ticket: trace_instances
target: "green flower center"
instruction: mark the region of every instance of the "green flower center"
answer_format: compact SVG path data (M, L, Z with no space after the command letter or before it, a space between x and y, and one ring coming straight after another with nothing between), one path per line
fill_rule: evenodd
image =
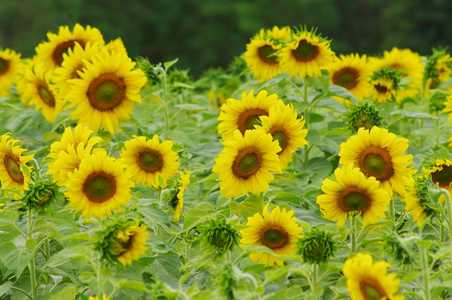
M298 47L294 50L292 50L293 55L297 61L302 62L306 62L314 60L319 54L319 47L315 45L310 44L309 42L305 40L301 40L298 45Z
M279 227L277 228L270 228L265 230L262 235L261 238L262 243L266 246L271 249L278 249L284 247L289 241L288 233L283 230L283 229Z
M269 45L266 45L259 48L258 49L258 54L261 59L265 62L269 64L278 64L277 56L273 54L277 53L273 47Z
M335 85L338 85L343 87L349 90L355 87L358 83L359 72L355 69L348 67L346 67L334 73L332 80Z
M54 97L48 86L45 82L41 82L38 86L38 88L37 90L40 97L45 104L51 107L55 107L56 102Z
M232 165L232 171L234 175L243 179L247 179L251 176L255 174L260 168L262 164L262 156L260 152L256 148L252 147L241 149L237 155Z
M437 171L431 174L432 178L433 183L438 183L440 187L449 187L452 181L452 166L442 165L442 170L438 171Z
M6 60L2 58L0 58L0 75L2 75L6 73L8 71L9 67L9 61Z
M61 66L62 63L64 59L63 54L67 54L70 48L71 50L75 45L75 43L79 43L83 48L86 44L81 40L68 40L70 41L63 42L56 46L52 54L52 58L55 64L59 66Z
M277 129L276 131L272 132L271 133L273 138L273 142L275 140L277 140L282 150L277 153L278 155L284 151L288 144L288 138L286 133L284 129L280 129L280 130Z
M372 128L374 125L378 125L379 124L375 124L373 118L368 116L365 112L361 112L363 113L358 114L353 125L356 130L363 127L363 128L368 129Z
M369 200L368 197L361 192L351 192L349 193L343 197L342 202L343 206L348 210L346 211L354 211L358 210L360 211L366 208L368 205Z
M254 129L255 124L256 125L260 125L261 123L260 116L264 116L262 115L268 116L268 111L263 110L263 109L256 108L254 109L250 109L243 112L240 115L237 122L238 128L242 134L243 135L244 135L246 130Z
M96 172L88 176L88 177L83 185L83 190L84 194L88 197L89 201L99 203L101 203L113 197L116 191L116 182L115 178L111 175L101 171L102 172Z
M20 169L20 165L17 161L15 157L8 153L8 154L5 155L4 160L4 166L12 180L16 182L16 183L23 184L24 182L24 177Z
M391 156L385 148L381 148L376 146L368 146L360 155L358 159L360 168L363 173L368 176L372 176L380 181L384 181L390 179L394 174L394 170Z
M364 281L360 283L360 289L363 296L365 300L379 300L385 297L386 293L382 287L377 283L376 285L368 283Z
M141 169L145 171L150 173L154 173L161 170L163 166L163 159L161 155L158 151L150 149L144 149L146 150L141 150L138 156L137 162Z
M97 109L102 111L111 110L120 104L124 100L125 96L125 84L122 79L113 74L108 73L101 75L92 81L88 89L87 94L89 100L92 106Z

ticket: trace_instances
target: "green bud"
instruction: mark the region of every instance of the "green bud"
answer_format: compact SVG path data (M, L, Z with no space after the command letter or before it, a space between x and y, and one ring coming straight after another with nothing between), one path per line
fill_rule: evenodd
M306 263L320 264L321 263L328 262L331 256L334 256L334 252L336 249L336 243L332 237L332 234L327 233L316 228L305 234L302 238L298 240L297 244L298 252Z
M51 202L58 198L62 196L62 193L59 191L60 187L55 183L50 180L45 181L39 180L35 182L30 183L29 187L21 201L26 203L30 208L39 209L47 207Z
M154 66L149 62L148 58L143 58L145 57L138 56L135 60L137 68L141 69L143 71L146 76L148 80L147 84L154 86L159 84L160 80L158 76L155 72L154 70Z
M354 134L357 133L358 129L361 128L370 129L374 126L379 127L382 119L379 112L374 105L370 105L367 103L361 103L350 107L346 115L346 120L348 129Z
M410 264L414 261L413 252L413 245L416 237L410 237L402 238L395 232L390 232L385 234L382 239L383 239L384 247L388 253L390 253L395 260L401 264L405 265Z
M228 251L232 250L233 246L238 245L239 236L237 230L233 229L231 225L223 218L219 218L217 219L211 219L205 222L201 227L201 240L204 247L212 250L221 255Z
M430 113L442 111L445 107L446 97L447 99L448 94L445 93L440 91L436 91L438 92L434 92L429 98L429 111Z

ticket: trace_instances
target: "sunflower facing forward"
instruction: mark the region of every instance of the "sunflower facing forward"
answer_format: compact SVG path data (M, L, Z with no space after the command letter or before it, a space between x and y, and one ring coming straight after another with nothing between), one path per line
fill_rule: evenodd
M439 185L439 187L448 190L450 195L452 192L452 160L446 158L440 159L442 158L437 158L433 163L423 168L423 171L426 178L430 177L433 183ZM440 200L444 201L443 195Z
M259 263L266 264L273 266L276 261L278 266L283 266L283 261L277 261L278 256L294 254L297 250L297 242L303 229L297 222L296 218L293 216L294 210L286 211L285 207L281 210L278 205L269 213L267 204L263 210L263 217L260 213L256 213L253 217L249 217L246 224L247 228L241 230L242 239L240 241L240 247L244 247L248 245L263 246L270 248L276 255L272 255L267 253L253 253L248 257L254 262L259 261Z
M324 218L338 222L338 226L343 226L349 213L358 212L362 217L363 223L363 227L370 223L377 223L379 218L385 218L385 211L387 211L390 200L389 194L384 190L379 187L379 183L374 177L366 177L358 168L354 168L352 164L347 165L336 169L334 173L336 181L326 178L322 184L322 191L326 194L318 195L317 200Z
M211 171L219 173L220 185L220 193L226 197L234 197L245 194L248 192L257 195L267 190L274 177L272 172L281 172L280 161L279 157L277 153L281 151L278 141L274 141L271 135L261 130L254 130L246 131L244 137L237 129L234 135L235 139L224 142L224 147L223 151L215 160L216 164Z
M409 155L402 154L407 150L409 141L403 138L398 138L395 134L391 133L386 129L380 128L374 126L369 130L362 128L359 129L357 134L351 137L344 143L340 145L341 149L339 153L340 160L339 164L347 164L351 163L360 169L365 175L374 177L380 182L381 186L392 196L393 191L401 195L405 193L405 188L409 185L413 171L409 166L412 163L413 157L410 153Z
M343 273L347 280L347 288L350 293L352 300L366 300L381 299L402 300L406 298L404 296L395 295L399 288L400 281L395 273L387 274L387 270L391 265L385 261L377 261L374 263L371 255L366 253L357 253L357 255L346 260L343 267Z
M130 172L134 181L139 184L156 188L165 188L168 180L176 174L179 168L178 154L172 150L173 142L169 140L160 143L157 135L154 135L152 139L148 139L143 136L134 136L134 138L125 142L124 148L120 154L127 166L128 171Z

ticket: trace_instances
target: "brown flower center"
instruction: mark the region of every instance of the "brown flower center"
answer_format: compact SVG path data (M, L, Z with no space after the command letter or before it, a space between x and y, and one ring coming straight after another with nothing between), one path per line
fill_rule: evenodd
M141 150L137 158L137 162L141 169L145 171L150 173L154 173L159 171L162 169L163 165L163 159L161 155L158 151L150 149L143 149L145 150Z
M266 246L271 249L277 249L281 248L285 246L289 243L289 236L287 232L280 226L272 226L269 228L267 228L261 232L260 241Z
M238 128L242 134L243 135L244 135L246 130L254 129L255 124L256 125L261 125L260 116L268 116L268 111L263 110L263 109L256 108L254 109L250 109L245 111L240 114L237 122Z
M276 51L273 47L269 45L264 45L266 46L259 47L258 50L258 54L262 61L263 61L266 63L275 65L278 64L277 56L275 55L274 55Z
M333 74L333 76L332 80L335 85L338 85L343 87L349 90L355 87L358 83L359 72L355 69L350 67L345 67L338 71Z
M97 109L103 111L110 110L121 104L120 103L124 100L125 94L125 90L126 86L122 79L110 73L106 73L101 75L91 82L87 92L87 95L92 106Z
M251 176L255 174L260 168L262 164L262 156L258 149L254 147L247 147L240 150L235 159L232 165L232 171L234 175L243 179L247 179Z
M319 48L318 46L310 44L309 42L305 40L301 40L298 45L298 47L294 50L292 50L292 53L295 59L300 62L306 62L314 60L319 54L320 53Z
M386 94L388 91L388 87L384 85L376 84L375 83L374 87L377 92L382 94Z
M384 289L379 282L375 282L371 280L366 279L360 282L360 290L365 300L375 300L386 299L387 294L386 293Z
M338 194L338 205L340 206L341 210L346 212L353 211L359 211L364 212L370 208L371 204L371 199L367 191L358 188L354 186L349 186Z
M370 146L360 153L358 160L360 169L365 175L374 177L380 181L385 181L391 178L394 174L394 170L391 156L387 149L374 146Z
M19 159L9 153L7 153L4 158L4 166L12 180L16 182L16 183L23 184L24 182L24 177L21 170L20 169L20 163Z
M440 187L449 187L452 182L452 166L442 165L442 170L431 173L433 183L438 183Z
M107 173L103 171L98 171L89 175L86 179L83 185L83 192L88 198L92 202L101 203L109 199L115 195L116 189L116 179L112 175Z
M276 128L272 128L272 129L270 132L273 138L273 141L276 140L279 142L279 146L280 146L282 150L277 153L278 155L282 153L288 145L289 141L288 135L285 129L280 127Z
M50 90L47 84L48 83L42 82L38 84L37 89L39 95L41 99L46 105L51 107L55 107L56 102L53 94Z
M56 46L52 54L52 58L55 64L59 66L61 66L62 63L64 59L63 56L64 53L68 54L69 49L73 48L75 45L75 43L79 43L83 48L85 45L84 41L80 40L68 40L70 41L63 42Z
M10 67L10 63L9 61L2 58L0 58L0 76L4 74L8 71Z

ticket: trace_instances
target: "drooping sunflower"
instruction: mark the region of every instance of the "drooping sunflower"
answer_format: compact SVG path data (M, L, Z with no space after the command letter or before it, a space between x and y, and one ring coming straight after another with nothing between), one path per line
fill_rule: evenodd
M261 91L255 96L253 95L254 89L247 94L243 91L241 101L233 98L228 98L226 103L221 107L221 111L218 119L220 122L218 125L218 133L222 135L223 140L227 140L233 138L235 130L239 130L243 136L247 130L255 129L255 125L260 125L260 116L268 116L270 107L275 106L284 106L284 102L275 94L268 95L266 91Z
M171 205L174 210L174 212L173 221L178 222L180 219L181 212L183 208L184 200L184 194L185 190L190 182L190 177L191 173L188 169L184 169L184 171L183 172L179 171L180 179L178 182L178 184L175 196L171 200Z
M410 212L414 221L417 221L417 225L420 227L426 218L435 216L440 210L438 203L434 203L433 199L431 198L431 194L432 182L430 178L426 178L421 176L418 176L414 178L411 186L408 187L408 192L403 196L403 200L405 203L405 211Z
M425 65L423 77L423 83L425 87L425 96L427 96L429 92L429 89L436 89L443 82L447 81L450 77L452 73L452 58L449 53L447 53L445 49L438 50L434 49L433 53L428 59Z
M93 57L92 63L86 62L83 72L79 72L80 78L68 80L72 87L67 96L72 105L77 107L70 115L75 119L79 119L80 123L88 125L95 131L99 130L101 124L109 132L113 135L116 129L119 128L119 121L128 121L132 112L134 102L141 102L140 90L145 84L147 79L144 73L140 69L132 70L136 64L124 54L103 54L105 55Z
M448 190L452 196L452 160L446 158L442 159L438 157L435 162L429 166L423 167L424 177L430 177L433 183L439 185L439 187ZM444 201L444 198L440 198L440 200Z
M157 135L154 135L151 140L143 136L134 136L134 138L125 142L124 147L120 154L127 166L128 171L130 172L134 181L139 184L156 188L162 188L166 187L168 179L172 178L177 172L179 168L178 154L172 150L173 142L169 140L160 143Z
M105 219L114 210L121 212L122 208L121 206L127 204L131 196L130 188L135 185L130 179L130 174L126 169L122 161L108 156L105 151L100 151L84 158L79 164L79 168L68 174L69 179L66 183L67 192L65 194L70 204L77 211L82 211L83 216L87 220L92 217Z
M36 61L44 64L46 70L53 70L58 67L60 67L64 59L63 54L68 52L68 50L74 47L76 43L80 44L83 48L88 42L104 45L105 42L101 33L97 28L93 28L88 25L85 29L81 24L76 24L71 32L68 26L60 26L59 28L58 35L50 32L47 35L48 41L40 43L36 48Z
M146 230L146 226L143 224L139 225L137 221L135 224L129 227L117 231L116 236L117 245L120 245L122 248L116 258L121 264L126 265L132 265L132 261L138 259L141 255L146 253L147 248L146 246L146 242L148 239L149 232Z
M292 161L292 154L299 148L309 143L305 140L308 130L303 128L305 122L303 118L299 119L297 117L297 113L291 104L277 107L270 107L269 116L261 116L262 126L257 125L256 129L261 130L272 135L273 139L278 141L282 150L278 153L281 163L281 168L286 168L288 164Z
M387 269L392 266L387 261L377 261L374 263L371 255L366 253L357 253L357 255L346 260L343 267L343 273L347 280L347 288L350 293L352 300L388 299L395 300L401 300L405 299L405 296L395 295L399 289L400 280L395 273L387 274Z
M320 195L316 198L324 218L333 221L338 221L338 226L344 226L348 214L356 212L362 216L363 227L370 223L377 223L379 218L385 218L385 211L388 211L388 206L390 202L389 194L385 190L381 188L379 182L373 177L367 177L358 169L351 164L347 164L341 168L337 168L334 173L335 177L335 181L327 178L322 182L322 190L325 194Z
M20 141L16 140L11 137L10 132L5 134L1 135L0 146L0 180L2 188L18 188L22 192L27 189L30 181L29 175L33 169L25 164L33 158L33 155L22 155L27 150L16 144ZM20 196L15 194L15 198Z
M292 41L287 43L283 49L281 49L280 60L285 71L292 76L300 76L301 78L317 76L321 76L321 69L324 68L333 61L335 54L334 52L330 50L330 42L327 40L317 35L314 31L300 30L300 31L292 34Z
M339 155L341 164L347 164L351 163L367 176L375 177L379 181L381 186L392 196L393 191L401 195L405 194L405 187L408 186L414 171L409 167L412 163L413 157L411 154L407 155L403 153L407 150L409 141L403 138L399 138L394 134L385 129L374 126L369 130L362 128L359 129L357 134L349 138L346 142L341 144Z
M350 54L345 56L341 55L335 59L332 63L327 66L330 76L330 83L343 87L360 100L361 100L368 95L370 87L369 78L363 78L363 76L370 74L371 70L367 61L366 54L360 57L359 54ZM342 102L343 100L337 99Z
M248 245L260 246L264 246L269 248L273 251L275 255L264 253L251 253L249 257L251 261L274 266L275 261L278 266L283 266L283 261L276 261L279 256L294 254L297 250L297 242L303 229L297 222L297 219L293 216L294 210L287 211L277 206L270 212L268 210L268 204L263 208L263 214L257 213L253 216L247 219L246 228L240 231L242 238L239 246L243 248Z
M0 93L5 92L5 96L9 91L12 85L16 80L18 76L22 69L21 54L11 49L7 48L8 49L0 50Z
M35 105L36 111L40 110L45 119L50 123L53 123L57 117L62 111L65 102L58 94L57 90L53 82L53 72L46 70L43 64L36 64L29 68L28 67L24 80L28 82L26 89L21 97L23 97L28 105Z
M237 129L234 134L234 139L224 142L224 148L221 154L215 160L216 164L211 171L219 173L220 185L220 193L226 197L234 197L245 194L248 192L257 195L267 190L274 177L272 172L281 172L280 161L279 157L277 153L281 151L278 141L274 141L271 135L261 130L250 130L246 131L244 137Z

